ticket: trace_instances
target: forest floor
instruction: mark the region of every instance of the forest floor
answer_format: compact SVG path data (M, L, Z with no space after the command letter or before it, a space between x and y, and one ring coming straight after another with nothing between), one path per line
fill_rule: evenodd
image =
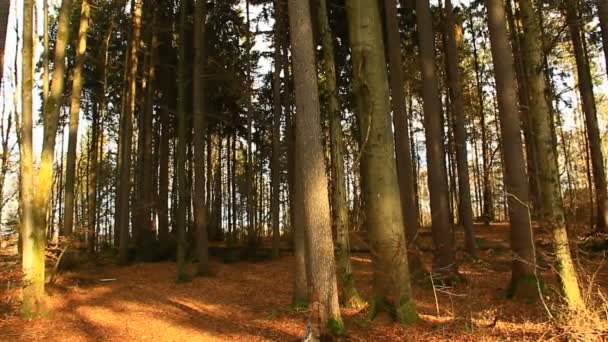
M294 310L291 306L293 256L286 256L277 261L243 262L228 264L213 262L214 276L205 278L194 278L191 283L175 284L176 264L171 262L133 264L124 268L102 263L83 270L64 273L55 284L48 287L50 315L36 320L26 320L19 317L19 292L0 280L0 341L290 341L296 341L304 334L307 312ZM510 275L510 251L507 244L509 234L508 225L496 224L477 228L481 259L475 262L459 251L460 269L467 281L450 288L434 288L429 281L419 281L414 286L415 302L423 320L412 326L368 321L367 311L344 310L343 314L348 332L347 341L515 341L562 340L568 332L569 326L558 327L551 323L543 305L509 300L504 296ZM582 281L586 290L591 278L595 292L608 290L608 270L602 254L582 256L577 252ZM546 304L552 307L555 302L555 277L543 258L550 258L550 245L547 234L537 234L538 251L544 278L548 288L545 297ZM361 253L352 256L356 280L361 293L366 296L371 292L372 268L369 254ZM421 234L422 245L430 247L430 233ZM599 304L605 322L607 308L605 302ZM431 254L425 251L423 260L430 265ZM0 265L0 274L7 276L7 267ZM594 326L596 332L606 327Z

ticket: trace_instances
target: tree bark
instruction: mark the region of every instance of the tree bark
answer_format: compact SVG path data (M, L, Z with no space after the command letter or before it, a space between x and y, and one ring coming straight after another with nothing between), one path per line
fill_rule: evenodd
M511 245L514 255L512 263L511 294L516 296L520 291L525 292L536 289L536 286L526 288L522 286L536 284L536 260L528 200L528 185L526 179L525 164L523 154L517 101L514 65L506 25L504 4L502 0L485 0L488 11L488 23L495 76L502 143L505 164L503 170L507 196L511 229Z
M389 90L382 34L382 25L379 6L377 0L348 0L346 3L353 62L353 88L356 95L359 125L361 129L361 166L362 194L365 201L365 214L373 265L372 317L387 314L401 323L410 323L416 321L418 317L411 294L404 226L395 158L394 142L391 127Z
M194 152L194 174L195 178L193 203L194 205L194 221L197 238L198 263L197 270L198 275L208 275L210 271L208 248L207 215L205 200L205 140L206 134L205 105L204 70L205 61L203 48L205 39L206 0L196 0L195 6L194 41L195 58L194 65L193 96L193 124L194 132L193 136Z
M83 85L82 75L84 62L86 57L87 39L87 34L89 26L90 8L88 0L82 0L81 5L80 23L76 48L75 64L73 69L72 78L72 91L69 118L70 116L66 171L65 194L65 205L64 228L63 235L67 237L71 237L73 231L74 211L75 166L76 166L78 135L80 110L81 106L81 96Z
M129 220L130 204L129 196L131 192L131 158L133 127L133 118L136 106L136 99L138 64L138 48L140 39L141 27L142 5L142 0L134 0L132 24L131 34L129 46L130 47L126 86L128 87L126 91L127 95L124 110L121 116L121 121L122 125L120 134L122 138L121 154L119 156L121 160L119 180L119 189L118 193L120 206L117 208L119 220L119 230L120 234L119 241L119 262L123 264L128 263L129 227Z
M524 57L527 66L526 75L528 85L530 111L534 132L535 144L538 155L538 169L540 173L542 221L552 233L558 273L562 287L562 292L571 311L579 311L585 307L581 296L576 272L572 259L568 241L558 164L558 158L554 144L552 129L551 113L546 96L546 86L543 68L542 41L539 24L531 0L519 0L521 14L524 31L522 38Z
M335 54L334 49L334 40L329 23L328 10L326 0L319 0L317 11L317 16L323 51L323 65L328 96L328 113L330 130L331 182L332 187L331 196L333 212L333 221L335 226L336 236L335 246L336 252L338 282L340 294L339 298L346 307L359 308L365 304L356 289L350 258L350 252L348 208L345 187L344 164L344 139L342 129L340 107L337 90Z
M280 238L280 196L281 170L280 159L281 149L280 126L281 114L282 110L281 103L281 80L280 76L281 68L281 48L278 38L282 31L282 18L281 7L276 0L275 3L275 9L276 17L275 21L274 66L272 91L273 89L273 107L272 130L272 145L271 168L271 180L272 184L271 195L272 238L272 254L274 258L279 258Z
M457 39L461 38L461 34L457 33L457 24L452 5L450 0L446 0L445 5L445 25L446 45L447 77L449 85L450 96L454 121L454 135L456 150L456 159L458 178L458 194L460 219L465 231L465 247L469 255L473 257L477 257L477 250L473 225L473 217L471 201L471 195L467 147L467 137L465 125L465 114L457 44Z
M188 0L181 0L179 9L180 13L179 28L179 52L177 76L178 93L177 114L178 115L177 140L175 152L175 170L177 181L177 206L175 214L175 228L177 235L177 262L178 266L177 275L177 281L182 282L188 279L186 267L186 218L188 202L187 203L188 192L186 172L186 158L188 134L189 134L188 127L189 119L186 110L187 102L186 87L186 33L188 4Z
M296 99L296 120L295 143L296 165L300 177L295 180L300 183L303 202L303 224L306 229L305 233L307 245L315 249L307 257L311 276L309 280L311 290L310 295L311 323L314 337L319 338L334 334L341 334L344 330L339 308L332 238L328 191L321 138L320 104L317 84L310 5L309 0L289 0L288 5L291 39L294 67L294 79Z
M445 154L442 134L443 130L440 100L435 64L435 51L431 12L428 0L416 0L416 6L420 55L422 74L422 85L425 133L427 150L428 181L432 222L432 231L434 247L434 270L448 279L456 276L457 270L454 253L454 244L452 232L452 224L450 220L449 197L445 160Z
M32 116L33 112L32 98L33 82L33 49L34 45L33 30L33 0L23 0L22 47L22 114L20 140L21 144L20 149L21 222L20 232L21 236L23 283L23 297L22 312L26 318L39 316L45 314L46 307L44 283L45 271L44 249L45 241L45 227L35 224L34 218L33 187L35 183L33 156L32 132L33 128Z
M408 249L415 244L419 228L419 211L416 201L416 195L414 174L414 168L412 164L412 155L410 147L409 120L405 105L405 84L401 51L401 41L399 31L399 25L395 0L384 0L385 19L388 52L390 71L389 75L392 103L396 161L400 192L402 215L404 219L406 238ZM422 266L419 260L415 261L411 258L419 259L415 253L409 253L410 268L414 271L414 265Z

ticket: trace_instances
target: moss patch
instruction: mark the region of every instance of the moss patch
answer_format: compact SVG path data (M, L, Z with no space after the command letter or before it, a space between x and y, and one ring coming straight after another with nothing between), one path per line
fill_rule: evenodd
M407 300L396 309L397 320L403 324L412 324L418 322L420 318L417 312L414 302L410 300Z
M327 327L331 335L336 336L340 336L345 335L346 331L345 326L342 320L340 319L330 319L327 324Z

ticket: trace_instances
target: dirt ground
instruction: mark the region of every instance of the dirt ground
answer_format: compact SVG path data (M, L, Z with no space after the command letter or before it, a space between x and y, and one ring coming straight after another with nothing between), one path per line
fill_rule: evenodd
M136 264L125 267L98 265L82 271L65 273L48 289L50 315L36 320L26 320L18 316L20 294L5 281L0 290L0 341L296 341L303 335L308 313L291 309L293 256L285 256L279 260L255 263L243 262L231 264L213 263L214 277L194 278L191 283L175 284L176 265L171 262ZM348 332L344 340L355 341L517 341L562 340L567 332L549 323L549 317L542 305L506 299L504 291L509 281L508 225L493 225L488 227L477 227L480 260L474 262L459 251L460 269L467 281L452 288L434 288L429 280L418 281L413 287L416 303L422 319L418 324L408 326L368 321L366 311L343 310L343 314ZM608 294L608 269L601 254L583 256L579 254L582 279L587 290L588 279L592 279L594 290L587 292ZM550 308L556 303L555 278L549 266L550 252L547 237L541 232L537 235L540 264L547 287L545 302ZM352 256L357 284L364 297L370 293L372 272L369 254L361 253ZM423 250L428 250L430 239L428 231L421 235ZM428 266L431 260L430 252L425 252L424 260ZM0 270L6 278L6 267ZM599 332L597 339L605 338Z

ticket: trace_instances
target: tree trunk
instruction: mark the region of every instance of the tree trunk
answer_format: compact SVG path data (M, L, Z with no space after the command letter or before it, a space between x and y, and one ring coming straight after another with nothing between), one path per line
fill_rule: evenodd
M346 4L353 61L354 90L357 99L358 117L361 130L361 163L362 193L365 203L366 225L368 232L374 270L373 275L372 317L376 317L378 313L388 314L401 323L415 322L418 318L411 293L404 227L395 158L394 142L391 129L390 104L386 61L382 39L382 24L378 2L374 0L348 0Z
M607 232L608 216L608 197L603 157L601 149L601 141L598 122L596 105L594 99L592 79L589 67L588 57L584 47L584 37L581 31L580 18L576 0L569 0L564 3L567 21L569 27L576 61L578 78L578 86L582 101L582 109L585 115L587 131L587 136L590 146L594 185L596 190L596 200L597 208L596 229L601 232Z
M535 218L542 209L541 204L541 192L539 176L538 155L535 138L533 137L528 86L526 76L526 66L523 61L522 55L521 39L522 41L520 30L517 24L511 0L506 0L506 10L508 27L512 44L512 49L514 58L519 104L521 124L523 131L526 155L526 161L529 189L529 195L531 206L531 216Z
M540 174L542 221L548 229L552 230L555 253L558 265L557 269L565 299L571 312L584 309L584 304L581 296L576 272L573 263L568 242L558 165L558 157L555 150L552 129L551 115L546 96L546 85L543 69L542 41L540 29L531 0L519 0L521 14L524 31L522 38L524 57L526 62L526 75L529 92L529 106L534 132L535 144L538 155L538 170Z
M182 282L188 279L186 267L186 223L187 206L190 204L187 201L187 195L186 158L188 134L188 116L186 110L187 102L186 89L186 33L188 4L188 0L181 0L180 4L179 39L179 54L177 76L178 93L177 124L177 140L175 152L175 170L177 182L177 206L175 214L175 228L177 235L177 262L178 266L177 275L177 281Z
M473 257L477 257L477 250L473 225L473 219L467 148L467 140L465 124L465 112L459 64L459 60L457 44L457 39L461 39L463 32L457 32L458 27L452 5L450 0L446 0L445 5L445 17L446 21L445 25L446 47L445 51L447 63L447 77L449 84L450 96L454 121L454 135L456 150L456 159L458 178L458 190L460 221L464 228L465 232L465 246L468 253Z
M278 39L282 31L282 12L278 0L275 3L275 12L276 16L274 32L275 32L274 51L274 60L273 83L272 87L273 95L272 141L271 174L272 189L271 194L272 239L272 254L274 258L279 257L280 239L280 224L279 220L280 196L281 171L280 158L281 149L280 128L281 114L282 110L281 103L281 81L280 77L281 67L281 47Z
M449 278L456 276L457 270L454 255L454 243L452 233L452 225L450 221L449 194L446 171L445 156L442 133L443 132L438 84L435 65L435 53L434 38L429 0L416 0L416 5L421 66L422 70L422 86L424 110L424 123L427 149L428 181L431 211L434 249L434 267L435 271Z
M254 197L253 193L254 173L254 167L252 141L253 137L252 135L254 111L252 98L253 88L253 81L251 77L251 69L247 68L247 75L248 88L247 99L247 150L246 173L246 187L247 223L247 237L249 248L255 248L257 245L257 235L255 231L254 220L255 213L254 210ZM247 21L247 39L249 44L253 34L250 28L250 21L249 0L246 1ZM275 20L283 20L279 15L279 11L275 13ZM279 251L273 249L273 253L277 252ZM274 254L278 257L278 253Z
M45 233L45 226L36 225L34 220L33 185L35 181L33 159L32 131L33 127L32 119L33 61L33 49L34 45L33 30L33 0L23 0L22 49L22 107L20 159L21 211L21 225L20 229L22 250L23 292L23 315L27 318L44 315L46 310L44 283L45 279L45 261L44 257Z
M320 338L330 335L343 333L344 328L340 313L334 260L328 190L321 139L320 107L317 84L310 5L309 0L289 0L288 4L290 28L294 68L294 79L296 99L296 121L295 142L296 166L299 176L295 181L300 183L303 202L303 224L306 229L305 233L307 245L315 248L306 256L310 269L310 301L312 331L315 338Z
M119 227L120 236L119 239L119 261L124 264L128 262L129 228L129 220L131 184L131 158L133 127L132 123L136 105L136 98L138 62L138 48L140 39L141 27L142 5L142 0L134 0L131 37L129 45L130 49L128 67L128 75L126 84L127 88L126 104L121 117L122 124L121 131L122 143L121 152L121 164L119 180L119 189L118 193L120 206L117 208L120 226Z
M494 65L502 144L505 164L503 170L508 202L509 214L511 229L511 245L514 255L512 263L512 276L510 288L512 295L536 290L536 263L535 250L530 218L530 214L528 202L528 185L526 179L525 164L523 154L517 102L515 75L513 57L511 53L506 25L504 4L502 0L486 0L492 57L494 61Z
M198 264L197 271L198 275L208 275L210 271L208 248L207 215L207 207L205 203L205 137L206 137L204 73L205 58L203 49L205 37L206 0L197 0L195 5L194 40L194 48L195 52L193 90L193 121L194 135L193 133L195 172L194 187L195 191L193 199L194 209L194 222L197 235Z
M336 239L335 243L337 264L337 275L341 301L346 307L359 308L365 304L356 289L350 258L350 252L348 208L345 187L344 164L344 139L342 129L340 107L337 90L335 57L333 36L329 24L326 0L320 0L317 9L318 22L323 50L323 64L328 96L328 112L330 131L331 174L332 186L331 196L333 212L333 220L336 232Z
M402 214L404 219L406 239L408 250L414 250L419 228L419 209L416 203L416 196L414 170L412 163L412 155L410 147L409 120L405 105L405 84L401 51L401 43L396 4L396 0L384 0L384 7L386 19L385 23L386 27L387 44L390 69L389 77L393 111L393 121L397 171L399 184ZM410 269L414 272L421 271L422 265L418 255L414 253L409 253L409 261Z
M65 205L64 228L63 235L67 237L71 237L73 231L74 211L75 166L76 166L78 135L80 110L81 106L81 96L83 85L82 71L86 56L87 34L89 26L90 8L88 0L82 0L81 5L80 23L76 51L75 64L73 68L72 81L72 88L70 110L70 119L66 171L65 196Z

